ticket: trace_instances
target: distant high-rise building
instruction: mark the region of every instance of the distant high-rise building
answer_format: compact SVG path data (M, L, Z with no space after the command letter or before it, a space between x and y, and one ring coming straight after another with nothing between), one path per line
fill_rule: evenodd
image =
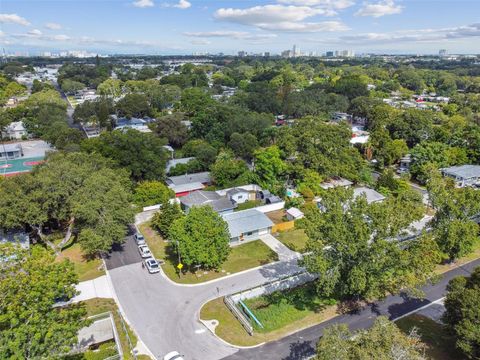
M293 53L292 50L286 50L281 52L281 56L284 58L289 58L293 57Z
M440 49L439 52L439 56L441 57L445 57L448 53L446 49Z
M327 51L326 53L326 57L333 57L334 55L334 51Z
M343 50L339 51L335 51L335 56L338 57L354 57L355 55L355 53L351 50Z
M263 56L266 57L270 57L270 52L264 52Z
M239 51L238 53L238 57L245 57L247 54L247 52L245 51Z
M301 56L301 52L299 48L295 45L293 45L292 52L292 57L297 57Z

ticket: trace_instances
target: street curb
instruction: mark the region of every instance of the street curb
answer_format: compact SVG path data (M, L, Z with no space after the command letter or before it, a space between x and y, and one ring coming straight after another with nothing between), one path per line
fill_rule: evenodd
M137 342L141 342L143 346L147 351L149 356L154 360L159 360L154 356L152 352L145 343L144 343L136 330L128 319L128 318L122 307L118 298L110 276L109 270L107 268L105 261L102 256L102 261L104 265L107 278L111 291L114 300L116 304L118 309L126 323L128 324L130 328L134 333L137 338Z

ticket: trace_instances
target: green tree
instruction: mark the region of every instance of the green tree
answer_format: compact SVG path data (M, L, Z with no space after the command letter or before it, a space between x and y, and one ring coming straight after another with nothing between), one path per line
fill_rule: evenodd
M220 215L215 212L210 206L203 206L201 207L193 207L186 216L175 220L169 231L169 239L176 245L176 249L180 256L182 262L188 266L200 265L204 268L209 268L218 269L227 258L230 251L229 240L230 238L227 225Z
M401 234L403 229L407 228L411 222L420 218L421 212L412 213L412 209L402 198L369 205L363 196L353 199L353 190L336 189L322 194L322 211L310 208L302 222L309 239L307 246L310 253L305 259L307 270L320 275L316 282L319 293L327 296L336 295L342 298L365 299L381 298L389 294L408 289L414 291L417 285L427 281L439 259L438 251L435 243L429 236L422 237L413 242L400 245L391 239Z
M217 157L217 159L211 167L211 174L215 183L222 188L234 186L237 179L242 176L246 172L248 172L248 168L244 161L234 158L231 153L227 152L221 152Z
M456 346L470 359L476 359L480 358L480 267L477 267L469 277L457 277L451 280L447 287L447 295L444 303L446 310L444 314L443 320L447 325L456 338Z
M286 165L281 158L280 153L280 149L275 145L267 148L258 150L254 152L255 174L259 176L260 184L263 188L278 192L280 187L283 185L282 178L286 170Z
M72 94L76 93L81 90L82 90L86 87L85 84L78 81L70 80L71 79L67 79L62 82L61 87L62 91L68 94Z
M403 359L418 360L427 360L424 354L425 346L421 341L419 336L414 331L407 335L402 332L396 325L385 317L380 317L375 320L372 328L351 333L345 324L334 325L326 329L317 346L317 360L368 360L372 359L393 360Z
M130 129L124 132L120 131L104 132L97 138L92 138L82 141L81 148L84 152L92 154L97 152L107 158L112 159L115 163L129 171L131 178L137 181L148 180L161 180L165 175L165 167L168 156L167 151L162 147L167 143L150 133L142 133L134 129Z
M178 114L171 114L173 115L168 115L158 118L157 119L153 126L153 129L159 136L167 139L170 145L177 147L182 147L188 139L188 129L182 122L184 116L178 116Z
M147 97L143 94L127 94L120 100L116 103L116 107L117 111L120 116L124 116L128 118L136 117L137 118L142 118L146 116L150 115L150 105Z
M247 160L252 159L254 151L258 146L258 142L256 137L250 133L245 133L241 134L236 132L231 135L228 145L233 151L236 155Z
M184 216L184 214L178 204L169 202L165 202L162 206L159 212L155 213L152 219L152 225L160 234L164 239L169 239L169 232L170 228L175 221L175 220Z
M53 256L40 246L33 246L30 253L19 249L7 244L0 244L0 251L2 258L0 265L0 331L0 359L26 359L55 358L70 351L72 346L76 345L78 331L89 323L85 320L86 312L83 306L77 305L72 305L65 307L53 307L58 300L67 301L76 295L75 285L79 282L73 266L69 261L56 262Z
M133 198L135 203L140 206L144 207L154 205L167 203L169 199L173 197L173 191L161 182L157 181L145 181L138 184L135 190Z
M122 87L123 85L121 80L109 78L103 82L98 85L97 90L98 94L108 96L115 98L119 97L121 95L122 91Z
M470 188L455 188L452 181L443 179L436 169L430 169L431 176L427 184L427 188L432 206L436 211L433 221L433 227L436 240L440 248L448 257L452 261L471 252L474 244L478 241L478 225L470 218L480 213L480 194L477 190Z

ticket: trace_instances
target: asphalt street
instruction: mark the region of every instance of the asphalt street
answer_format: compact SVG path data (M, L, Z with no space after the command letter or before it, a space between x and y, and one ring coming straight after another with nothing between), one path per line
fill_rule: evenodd
M186 360L217 360L233 354L239 350L223 342L211 333L199 320L199 312L203 304L212 299L229 294L234 293L296 273L302 270L297 264L296 260L274 263L213 282L192 286L178 285L165 278L163 274L149 274L140 264L141 260L132 237L128 237L122 248L111 252L110 258L106 260L109 273L119 303L129 322L144 343L157 359L162 359L165 354L174 350L184 354Z
M336 323L345 323L353 330L361 329L370 327L373 323L376 317L382 315L394 320L399 317L431 303L445 296L447 283L453 278L457 276L464 276L469 275L474 268L480 266L480 259L463 266L454 268L450 271L444 274L440 281L432 285L426 286L422 289L425 293L425 300L413 299L404 294L397 296L390 296L383 301L377 302L358 312L339 316L321 324L303 330L277 341L269 343L259 347L251 349L243 349L232 355L225 358L227 360L253 359L272 360L299 360L307 358L314 355L316 345L325 328Z

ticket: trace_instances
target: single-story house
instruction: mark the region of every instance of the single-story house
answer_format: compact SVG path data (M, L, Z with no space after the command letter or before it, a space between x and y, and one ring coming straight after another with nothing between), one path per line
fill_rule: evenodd
M476 186L480 186L480 165L462 165L460 166L456 166L445 168L440 169L441 173L446 177L453 178L457 187Z
M168 185L168 187L174 191L175 195L177 198L185 196L195 191L201 190L205 188L205 185L201 183L197 182L192 182L194 183L190 183L178 185Z
M230 235L230 242L232 246L243 242L255 240L259 238L259 236L271 233L272 226L275 224L263 213L255 209L248 209L223 215L223 218L227 224Z
M166 180L167 185L174 191L177 197L188 195L190 192L203 189L207 185L211 185L211 178L209 172L200 172L202 173L186 174L178 176L168 177Z
M126 118L115 119L115 125L114 129L116 130L133 129L137 130L141 132L153 132L149 129L148 125L148 121L143 119L135 118L128 119Z
M182 210L187 214L193 206L205 206L207 205L214 208L212 209L220 214L225 214L233 212L238 205L226 197L223 197L212 191L208 191L198 190L200 191L195 191L185 196L181 197L180 202Z
M4 132L4 137L11 139L16 139L18 140L23 138L23 137L28 135L28 133L24 126L23 122L21 121L11 122L5 129Z
M247 190L240 188L235 188L228 190L226 193L227 198L237 204L241 204L247 202L250 198L250 192Z
M4 160L7 159L16 159L21 157L24 156L23 149L21 145L17 143L18 144L1 144L0 147L0 159Z
M354 197L355 199L360 196L365 196L368 203L369 204L376 202L380 202L386 199L386 197L378 192L370 188L364 187L358 187L353 190L354 192Z
M297 220L302 218L304 217L304 213L300 210L297 208L293 207L286 210L286 216L289 221L293 220Z
M348 187L354 184L350 181L346 179L339 177L333 177L330 179L320 184L320 187L325 190L338 187Z

